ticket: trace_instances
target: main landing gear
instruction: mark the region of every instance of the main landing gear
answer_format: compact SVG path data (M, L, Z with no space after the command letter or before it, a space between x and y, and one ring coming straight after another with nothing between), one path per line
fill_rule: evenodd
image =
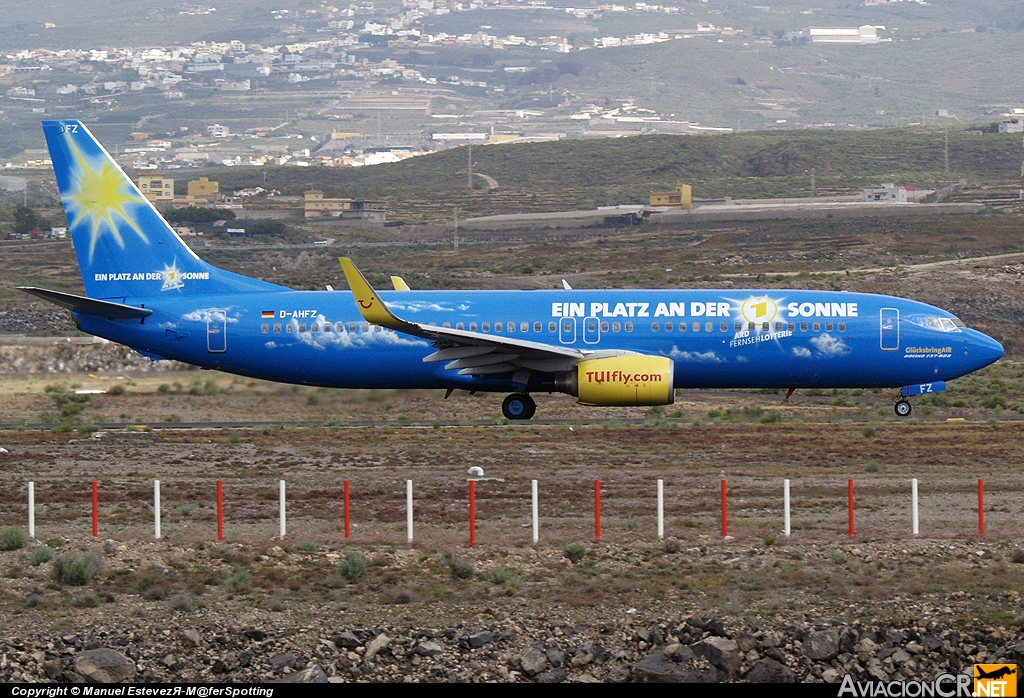
M894 407L895 414L900 417L906 417L910 415L912 410L912 406L911 403L904 399L900 399L895 402Z
M535 415L536 409L536 404L532 397L525 393L514 393L507 396L504 400L502 406L502 412L505 418L512 420L529 420Z

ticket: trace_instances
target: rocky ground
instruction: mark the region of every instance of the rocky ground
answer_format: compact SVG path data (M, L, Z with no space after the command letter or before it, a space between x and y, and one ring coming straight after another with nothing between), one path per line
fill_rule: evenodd
M575 564L559 549L464 550L443 560L435 551L358 546L335 550L241 544L184 546L170 544L108 541L92 548L102 580L74 588L55 583L51 562L31 568L27 551L2 553L6 629L0 641L0 679L7 681L298 681L721 682L836 682L849 673L859 680L933 679L941 674L969 671L972 664L1024 661L1024 634L1017 588L986 594L1004 548L983 543L943 545L916 541L905 550L878 543L828 549L714 544L689 547L672 538L660 544L594 545ZM732 611L687 583L715 571L742 587L737 570L786 566L796 556L811 574L831 568L839 575L877 564L915 576L914 566L938 563L962 568L980 581L976 590L913 596L892 589L892 597L854 603L804 588L781 609L756 600L742 612ZM579 581L608 590L600 602L539 593L546 583L577 585ZM358 551L371 556L364 574L350 582L340 574L338 564ZM660 575L673 578L658 591L634 589L630 580ZM240 570L254 570L249 583L223 585L215 580L236 579ZM299 593L295 580L310 586ZM82 546L62 540L62 548Z
M126 680L169 681L371 680L376 681L837 681L848 672L860 679L930 678L980 662L1018 661L1024 649L1022 517L1024 481L1009 465L1024 457L1019 424L882 424L870 439L852 424L755 424L406 428L399 427L111 432L103 436L33 431L2 431L0 523L24 530L26 480L35 481L37 541L0 553L0 679L14 681ZM467 547L466 468L483 467L487 477L477 482L477 547ZM922 538L910 536L907 479L922 479ZM793 478L793 536L781 534L781 477ZM654 515L654 478L665 480L666 539L657 539ZM730 480L730 538L721 538L718 475ZM531 544L529 480L540 481L540 543ZM415 481L415 541L405 540L405 479ZM225 541L216 541L214 480L225 482ZM90 538L89 481L100 481L100 538ZM975 476L987 478L986 533L977 534ZM277 537L278 478L288 482L288 533ZM857 482L857 534L846 533L846 482ZM342 523L342 479L352 483L352 537L345 540ZM602 540L593 539L593 478L602 480ZM162 480L162 540L153 540L153 479ZM18 539L5 527L0 542Z

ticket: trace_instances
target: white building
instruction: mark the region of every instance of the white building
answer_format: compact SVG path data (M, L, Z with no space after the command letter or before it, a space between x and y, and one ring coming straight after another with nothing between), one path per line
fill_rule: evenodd
M1018 115L1014 115L1003 119L998 125L999 133L1019 133L1024 132L1024 118Z
M886 28L872 25L865 25L855 28L829 27L812 27L808 29L811 43L869 44L873 44L885 41L890 41L890 39L883 39L878 36L878 30Z
M864 202L871 202L902 203L907 203L907 191L905 187L897 187L891 183L884 183L881 188L867 189L864 190Z

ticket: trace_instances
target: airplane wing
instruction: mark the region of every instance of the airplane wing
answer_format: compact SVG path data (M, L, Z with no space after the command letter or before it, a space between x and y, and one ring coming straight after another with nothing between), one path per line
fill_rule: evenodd
M587 351L545 343L411 322L398 317L386 306L350 259L342 256L339 260L363 318L368 322L407 334L431 340L437 351L423 358L425 362L449 362L444 368L458 371L460 375L480 375L512 373L514 382L524 382L530 372L552 373L567 371L580 360L635 353L619 350Z

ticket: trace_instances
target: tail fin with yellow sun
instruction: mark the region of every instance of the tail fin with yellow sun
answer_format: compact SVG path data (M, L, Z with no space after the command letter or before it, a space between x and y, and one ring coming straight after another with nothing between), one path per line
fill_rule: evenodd
M178 294L190 295L235 292L281 290L278 286L219 269L201 260L181 239L83 124L74 120L43 121L43 128L87 295L96 299L123 299Z

